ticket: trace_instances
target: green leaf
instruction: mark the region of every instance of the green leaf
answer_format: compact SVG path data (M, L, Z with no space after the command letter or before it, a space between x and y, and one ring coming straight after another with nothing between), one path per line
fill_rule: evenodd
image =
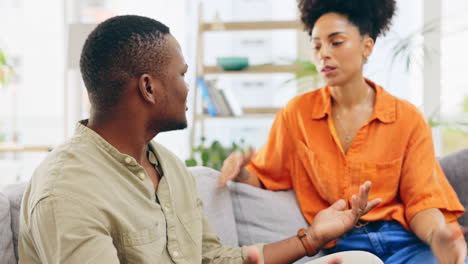
M465 96L463 102L463 111L467 113L468 113L468 96Z
M232 142L232 151L234 152L240 149L240 147L234 142Z
M6 56L2 50L0 48L0 66L6 65L7 64L7 60Z
M185 165L188 167L192 167L197 166L197 162L196 160L192 158L192 159L185 160Z
M437 127L441 125L440 123L435 121L431 118L429 118L428 121L429 126L432 127Z
M208 165L210 158L210 152L206 150L203 150L201 154L202 164L204 166L208 166Z
M317 73L318 72L315 64L311 63L313 62L309 60L296 59L294 63L295 64L303 67L302 72L307 72L313 74Z
M242 151L246 152L250 149L245 143L244 139L240 139L240 143L232 142L228 147L224 147L218 140L213 140L207 147L203 144L207 140L204 138L202 138L202 144L193 148L194 153L199 153L199 155L195 155L195 157L188 160L186 160L186 166L197 166L199 163L200 165L210 167L217 170L221 169L224 161L228 156L228 155L234 151ZM195 163L197 165L191 165Z
M216 153L212 153L211 160L211 167L214 169L219 170L221 169L223 160L221 158L221 153L217 152L219 153L214 152Z
M193 149L194 152L202 152L203 150L203 146L199 145L201 146L198 146L194 148Z
M6 73L7 72L0 72L0 84L4 85L3 86L7 84L8 77Z

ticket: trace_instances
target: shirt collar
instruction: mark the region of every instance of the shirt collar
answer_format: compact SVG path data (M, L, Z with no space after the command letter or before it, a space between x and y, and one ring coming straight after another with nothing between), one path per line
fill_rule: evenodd
M132 156L122 153L113 146L93 130L87 127L88 120L86 119L78 122L75 129L75 134L78 136L84 136L90 139L97 145L102 148L113 157L121 163L129 167L133 167L138 168L138 163Z
M385 91L382 87L376 84L370 80L366 79L366 81L376 92L376 100L373 113L371 117L370 121L377 119L384 123L393 123L396 119L396 98L391 95ZM331 95L329 87L325 85L320 91L320 98L317 102L312 108L311 115L313 119L320 119L328 115L329 117L331 114Z

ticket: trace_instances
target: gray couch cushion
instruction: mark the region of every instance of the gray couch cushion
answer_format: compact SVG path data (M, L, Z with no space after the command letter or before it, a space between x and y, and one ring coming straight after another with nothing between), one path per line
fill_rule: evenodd
M11 224L10 206L8 198L4 194L0 192L0 257L1 263L10 264L16 263L16 260L14 252L13 237L12 235Z
M194 167L188 169L195 178L199 195L204 204L205 213L211 225L220 238L221 242L225 245L234 247L238 247L238 239L236 225L233 212L231 197L228 188L217 188L217 185L219 176L219 172L210 168L204 167Z
M468 148L463 150L450 154L440 159L440 164L449 181L457 193L460 200L464 207L467 208L468 206ZM465 213L462 217L458 218L461 225L468 226L468 214ZM464 236L468 239L468 234Z
M14 250L16 258L18 255L17 249L18 245L19 221L20 208L22 199L27 183L23 183L7 185L1 190L8 198L10 203L11 225L13 234Z
M234 213L236 221L240 246L249 245L260 243L270 243L279 241L292 236L296 235L298 229L308 226L302 214L293 191L277 191L277 192L260 189L252 186L240 183L231 183L229 187L231 191L231 196L233 201ZM322 255L320 254L313 258L304 258L295 263L304 263Z

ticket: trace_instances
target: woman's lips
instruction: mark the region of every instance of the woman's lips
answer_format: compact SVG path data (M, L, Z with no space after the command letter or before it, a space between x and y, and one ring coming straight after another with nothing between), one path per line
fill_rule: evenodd
M322 68L321 72L326 76L328 76L334 73L336 69L335 67L325 66L327 67Z

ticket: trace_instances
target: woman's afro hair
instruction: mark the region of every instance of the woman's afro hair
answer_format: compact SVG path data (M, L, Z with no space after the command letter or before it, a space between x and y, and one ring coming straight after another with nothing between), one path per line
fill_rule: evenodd
M384 33L389 29L393 15L395 14L396 4L395 0L298 0L298 6L301 13L301 19L310 36L317 20L323 15L332 12L346 16L351 23L358 27L358 28L362 36L367 34L375 41L377 37Z

